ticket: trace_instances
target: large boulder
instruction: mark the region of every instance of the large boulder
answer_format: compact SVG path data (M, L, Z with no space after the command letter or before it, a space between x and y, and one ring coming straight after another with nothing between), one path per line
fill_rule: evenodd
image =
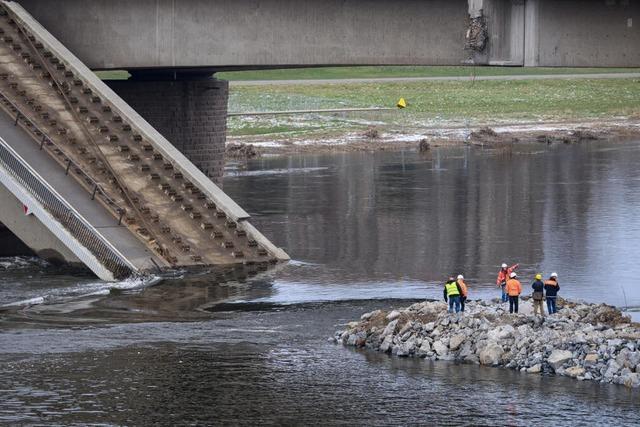
M410 331L413 326L414 323L410 321L409 321L401 328L398 334L401 336L402 336L409 331Z
M400 317L401 313L399 311L395 310L391 311L386 317L387 320L389 321L393 321Z
M447 354L448 350L447 346L441 341L439 340L433 343L433 349L438 355L439 356L443 356Z
M466 340L466 336L463 334L456 334L450 339L449 346L450 350L454 351L458 349L462 343Z
M555 349L557 350L553 350L547 360L549 364L555 370L559 369L563 364L573 358L573 352L566 350L559 350Z
M585 371L585 369L579 366L573 366L565 370L565 374L573 378L584 375Z
M584 361L585 366L592 366L598 363L598 354L596 353L590 353L585 356Z
M423 357L427 355L427 353L431 352L431 346L429 342L430 341L424 340L421 345L418 349L416 353L420 356Z
M397 356L402 357L406 357L413 353L415 350L416 345L415 338L411 338L405 342L400 344L397 352Z
M391 349L393 336L389 333L384 339L379 349L382 352L387 353Z
M385 328L381 335L383 338L393 334L395 331L398 322L397 318L396 320L391 321Z
M542 367L540 363L539 363L529 367L526 371L529 373L539 373L542 371Z
M495 341L499 341L511 338L514 336L515 330L514 326L508 325L502 325L488 332L488 336L489 340Z
M623 380L623 384L628 387L633 388L635 388L640 387L640 373L629 373L622 377Z
M371 312L370 312L362 315L361 318L362 321L366 321L370 319L375 316L379 315L381 312L381 310L376 310Z
M613 359L608 362L607 368L604 374L604 378L608 381L611 381L619 372L621 368L619 364Z
M480 351L479 358L480 363L484 365L499 365L502 361L504 351L500 345L494 342L491 342Z

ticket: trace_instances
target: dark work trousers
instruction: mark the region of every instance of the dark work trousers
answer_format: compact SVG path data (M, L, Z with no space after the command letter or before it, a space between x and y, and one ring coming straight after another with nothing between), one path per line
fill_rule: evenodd
M519 296L509 296L509 312L512 313L518 313L518 310Z
M461 296L460 300L461 306L461 312L464 312L465 310L465 305L467 298L466 296Z

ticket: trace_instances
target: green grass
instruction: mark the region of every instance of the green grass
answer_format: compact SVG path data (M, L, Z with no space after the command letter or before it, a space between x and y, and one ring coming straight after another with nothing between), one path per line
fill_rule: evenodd
M309 132L364 129L372 123L383 129L405 130L418 129L427 125L445 125L449 122L480 123L484 122L599 118L640 115L640 79L586 79L566 80L481 81L445 81L316 85L240 86L231 88L229 110L234 112L363 107L393 107L400 97L404 97L409 104L407 109L387 112L364 112L337 114L267 117L235 117L229 121L230 134L234 134L250 120L252 128L271 134L303 128L314 128ZM255 130L252 135L261 134Z
M549 80L439 81L297 85L293 82L286 85L232 86L230 90L229 112L234 112L366 107L393 107L401 96L410 103L407 109L388 112L359 112L339 114L316 114L270 117L233 117L229 119L229 135L250 136L268 135L275 139L280 134L284 136L336 133L361 129L374 124L382 129L406 131L426 126L435 126L461 122L469 124L502 121L550 120L600 118L615 116L640 116L640 79L553 79ZM473 72L477 75L507 75L639 72L640 69L555 68L461 67L333 67L217 73L217 77L233 80L314 79L364 78L371 77L468 76ZM103 79L128 79L127 71L103 71L96 73Z
M369 78L402 77L418 77L481 76L521 75L560 74L618 73L625 72L640 72L640 68L554 68L481 66L477 67L465 66L359 66L357 67L330 67L244 71L226 72L216 73L217 78L233 81L260 80L334 79Z

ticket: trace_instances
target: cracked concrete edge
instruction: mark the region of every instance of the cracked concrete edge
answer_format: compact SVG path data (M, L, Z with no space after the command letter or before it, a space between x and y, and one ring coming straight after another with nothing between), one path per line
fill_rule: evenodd
M1 4L8 9L19 19L53 52L79 74L88 85L107 100L123 117L127 117L131 122L163 156L171 159L176 167L226 213L230 217L236 221L246 220L251 216L198 169L178 150L101 80L81 61L52 35L19 4L11 1L1 0Z
M280 261L289 261L290 257L283 249L276 246L253 226L252 224L248 222L242 222L242 225L247 234L251 236L270 253L276 257Z

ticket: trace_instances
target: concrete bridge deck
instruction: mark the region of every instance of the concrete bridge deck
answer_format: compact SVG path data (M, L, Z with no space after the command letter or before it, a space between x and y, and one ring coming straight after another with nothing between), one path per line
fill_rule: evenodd
M22 202L31 188L24 188L27 181L66 207L81 223L83 237L89 232L92 243L98 239L103 250L106 242L134 271L147 271L153 267L164 268L231 265L241 263L269 263L288 258L282 250L274 246L248 222L249 216L165 139L138 115L15 2L2 2L0 12L0 106L5 113L0 130L7 130L6 165L3 184ZM68 221L54 211L49 227L68 227ZM52 210L40 197L40 202L28 201L43 210ZM38 235L24 236L26 244L37 242ZM83 239L68 239L67 246L77 246ZM4 220L9 229L16 223ZM12 174L11 166L20 172Z
M50 156L43 154L39 147L23 129L15 125L13 120L5 114L0 114L0 133L2 140L34 170L50 186L68 203L92 226L128 260L135 266L141 270L150 270L154 268L152 257L157 263L161 262L123 225L96 200L92 200L90 195L85 190L72 176L67 175L59 163ZM22 204L13 205L17 216L25 217ZM30 240L29 236L19 232L26 241ZM5 219L6 223L10 222Z

